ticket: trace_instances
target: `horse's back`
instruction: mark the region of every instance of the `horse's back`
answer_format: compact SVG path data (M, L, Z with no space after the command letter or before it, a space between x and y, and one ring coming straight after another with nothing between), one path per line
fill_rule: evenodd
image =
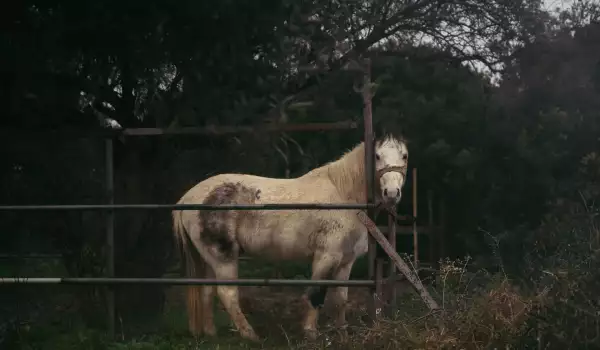
M183 204L202 203L210 191L226 182L239 182L246 186L253 187L261 190L261 202L266 203L296 203L298 202L309 203L329 201L338 201L342 199L337 197L337 191L329 179L325 177L314 176L310 177L302 177L289 179L264 177L256 175L232 173L226 173L213 176L198 183L186 192L181 198L179 202Z

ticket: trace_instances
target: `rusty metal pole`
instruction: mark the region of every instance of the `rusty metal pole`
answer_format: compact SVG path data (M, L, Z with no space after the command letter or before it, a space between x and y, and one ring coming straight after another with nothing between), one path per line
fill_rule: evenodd
M335 287L339 286L356 287L369 287L374 285L374 280L317 280L295 279L214 279L192 278L139 278L135 277L125 278L107 278L103 277L97 278L84 278L40 277L0 277L0 285L13 284L25 285L44 284L83 285L108 286L126 285L183 286L217 286L221 285L234 286L288 286L292 287L305 286L320 286Z
M439 260L445 260L446 256L445 240L446 228L446 209L444 201L440 198L439 205L439 232L438 236L439 240Z
M387 238L390 244L396 252L397 250L397 246L396 241L397 237L396 226L396 221L393 215L388 214L388 233ZM388 316L393 318L397 310L397 302L396 283L392 282L389 286L389 297L388 295L389 305ZM392 258L390 256L389 261L389 268L388 277L390 281L395 281L396 270L396 266L394 263ZM396 214L396 206L394 206L390 209Z
M107 254L106 259L106 274L110 279L115 277L114 237L114 228L115 216L114 211L111 210L107 212L106 219L106 250ZM108 137L105 141L105 173L106 178L105 180L107 200L109 205L114 204L114 177L113 148L113 139ZM109 336L114 339L115 331L115 299L114 290L111 286L107 286L106 292L107 300L107 325Z
M119 210L164 210L168 209L173 210L209 210L213 211L234 210L339 210L363 210L375 208L375 205L369 205L362 203L356 203L352 204L342 203L337 204L333 203L267 203L263 204L224 204L218 205L196 204L103 204L99 205L95 204L48 205L0 205L0 211L48 211L52 210L73 211L77 210L86 211L96 211L101 210L109 212Z
M365 59L363 63L364 70L363 75L362 90L364 125L364 138L365 160L366 190L366 197L367 203L373 203L374 199L374 144L373 131L372 108L371 73L371 63L369 59ZM377 279L376 266L377 242L369 235L368 258L368 279L375 281L375 286L371 288L371 297L367 308L371 321L374 321L381 307L380 300L380 293L381 287L376 286L382 281ZM370 218L374 217L374 209L371 209L366 212Z
M417 225L417 217L418 213L417 208L417 168L413 168L412 177L413 186L412 190L413 200L413 241L414 263L414 267L418 272L419 266L419 247Z

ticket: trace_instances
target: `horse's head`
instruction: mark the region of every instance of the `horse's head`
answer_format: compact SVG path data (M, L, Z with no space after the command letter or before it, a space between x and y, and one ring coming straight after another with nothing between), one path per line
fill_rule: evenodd
M404 140L388 134L376 141L375 146L375 181L379 181L379 185L382 201L387 205L392 205L398 203L401 198L401 192L406 179L408 163L408 150Z

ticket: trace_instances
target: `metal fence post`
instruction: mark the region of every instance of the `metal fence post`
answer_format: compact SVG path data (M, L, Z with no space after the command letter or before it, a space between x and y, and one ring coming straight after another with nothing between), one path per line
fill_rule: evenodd
M391 257L388 259L389 263L389 268L388 277L390 281L392 281L388 288L389 292L388 300L389 304L388 316L392 318L395 314L397 309L397 298L395 277L396 271L396 266ZM388 231L387 238L389 242L395 251L397 251L397 247L396 240L397 236L396 229L396 221L393 215L388 214ZM390 209L396 214L396 206L394 206Z
M418 237L417 220L418 208L417 200L418 202L417 193L417 168L413 168L412 174L413 180L412 178L413 186L412 190L413 200L413 241L414 263L414 269L418 271L419 267L419 246Z
M363 75L362 90L363 106L364 128L365 169L366 181L366 197L367 203L373 203L374 199L374 143L373 132L372 109L371 72L371 63L369 59L365 59L363 63L364 70ZM371 290L371 300L369 300L368 311L370 318L374 321L381 308L381 287L378 282L378 276L376 264L377 244L373 237L369 236L368 259L368 278L375 281L375 285ZM369 209L367 213L370 218L374 217L374 209Z
M106 259L106 274L110 279L115 277L114 235L114 229L115 215L113 210L109 210L106 214L106 250L107 254ZM105 141L105 180L107 200L109 205L114 205L114 186L113 139L109 137ZM107 300L107 326L110 338L115 336L115 296L113 286L107 286L106 292Z

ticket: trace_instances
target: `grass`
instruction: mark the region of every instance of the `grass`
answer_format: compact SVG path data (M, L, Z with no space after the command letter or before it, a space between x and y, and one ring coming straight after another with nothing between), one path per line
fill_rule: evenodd
M525 290L502 273L491 274L483 270L471 269L468 261L446 261L439 272L426 282L430 291L443 308L440 312L430 313L420 298L413 292L400 293L397 302L400 307L393 316L381 318L372 325L364 322L368 291L364 288L350 288L347 335L330 326L332 308L327 305L320 320L321 334L315 343L304 340L300 325L304 307L300 299L302 289L290 287L241 287L241 305L250 322L264 341L258 344L247 342L240 338L232 328L228 315L218 306L215 311L215 321L218 331L218 336L194 338L187 334L187 319L182 300L183 287L168 287L166 308L159 318L137 323L135 328L118 324L117 340L109 340L102 329L89 327L84 324L77 308L46 311L51 317L38 317L36 321L16 323L6 335L3 349L48 349L56 350L79 349L278 349L316 350L321 349L510 349L542 348L537 338L541 331L560 329L573 334L580 331L570 318L552 315L553 310L570 298L566 295L551 295L546 288ZM242 277L274 277L276 270L273 265L245 260L242 264ZM310 268L297 263L278 267L282 278L306 278ZM67 295L69 287L57 286L62 292L46 302L55 307L66 299L77 299L76 294ZM600 323L600 317L585 319L585 324ZM591 339L592 348L599 348L600 343ZM575 316L574 320L582 320L581 316Z
M181 298L184 287L170 287L167 292L168 299L163 315L158 319L138 324L135 331L118 326L117 341L110 341L102 330L89 328L84 325L76 309L52 313L54 316L35 323L26 322L15 326L12 330L7 349L142 349L319 349L342 348L346 349L379 348L430 348L432 343L471 348L459 339L484 339L476 341L492 343L503 340L496 333L489 335L486 326L507 327L499 321L499 311L490 311L495 299L497 305L504 305L508 299L521 300L511 293L506 281L501 283L490 276L468 276L465 268L454 263L439 276L432 290L436 299L444 302L444 312L437 314L429 314L421 300L413 293L403 293L397 303L402 306L393 318L382 319L374 325L367 325L362 321L366 315L365 306L368 294L364 288L350 288L350 307L347 315L349 322L348 337L341 335L338 329L328 326L332 310L327 305L320 320L320 330L322 334L316 342L306 342L299 326L304 308L300 298L303 289L288 287L241 287L242 307L251 323L264 341L259 344L250 343L240 339L232 328L228 315L218 306L215 313L215 321L218 331L217 338L203 337L196 339L187 335L187 319ZM241 265L243 277L258 277L273 276L276 271L272 265L251 261L243 261ZM280 265L281 278L306 278L310 271L309 267L297 264ZM485 292L477 292L472 287L482 283L486 286ZM502 314L506 322L513 322L512 316ZM530 306L521 306L524 313ZM506 331L506 336L517 334Z
M48 286L37 287L21 286L14 290L3 289L4 297L10 292L18 315L23 319L12 322L4 337L0 336L7 348L24 349L170 349L221 349L290 348L289 343L303 341L299 326L303 306L299 300L304 288L284 287L263 288L259 287L241 287L242 292L248 296L242 300L242 305L250 322L266 340L261 344L249 343L239 338L233 329L228 314L218 306L215 311L215 321L219 334L215 339L206 338L196 339L187 335L187 316L181 299L185 287L170 287L166 290L168 298L166 308L160 318L136 323L134 327L128 327L124 331L119 323L117 327L118 342L109 341L102 329L86 327L76 306L72 307L63 305L77 299L86 287ZM279 264L277 270L272 263L255 260L240 260L240 276L250 278L268 277L290 279L303 279L310 278L310 264L289 263ZM0 276L63 276L67 273L57 260L31 260L25 264L5 261L0 262ZM26 300L38 300L38 304L48 306L44 310L45 317L40 317L37 311L34 316L29 317L32 312L27 306L30 301L23 301L23 293L27 293ZM356 271L366 270L366 262L358 262ZM102 325L104 316L99 315L98 323ZM157 334L161 336L149 336L143 334ZM217 298L215 304L220 306Z

